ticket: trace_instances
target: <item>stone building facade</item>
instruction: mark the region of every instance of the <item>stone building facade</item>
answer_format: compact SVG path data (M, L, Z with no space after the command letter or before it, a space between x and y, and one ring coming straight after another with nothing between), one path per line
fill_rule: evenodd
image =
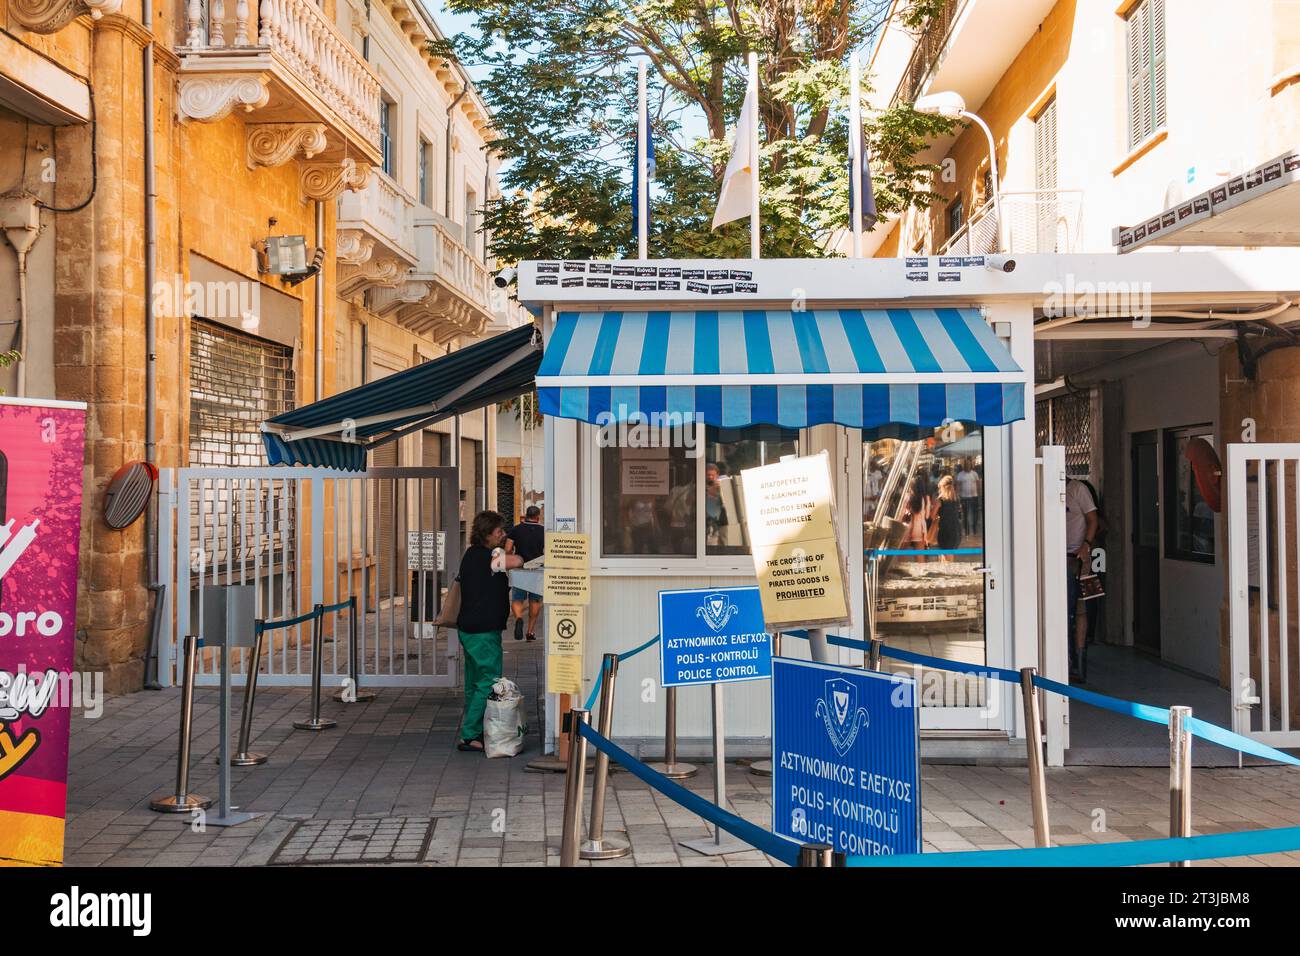
M437 28L416 3L350 5L292 0L201 4L170 0L143 10L138 0L0 0L0 224L7 240L0 257L0 346L8 330L20 329L23 364L0 375L6 393L88 402L77 666L106 673L109 692L136 690L145 683L152 608L149 521L113 531L100 517L105 485L124 463L149 457L159 466L265 464L255 430L260 419L386 372L362 367L360 326L369 324L371 341L395 341L402 367L470 342L494 321L487 263L466 197L482 206L493 187L488 113L465 74L423 49ZM394 174L391 104L413 102L416 93L444 104L438 123L458 137L452 148L426 155L425 177L479 188L459 193L447 222L428 228L432 241L388 258L385 270L365 275L365 251L387 232L384 205L363 198L410 187ZM412 278L426 284L420 324L375 304L405 292ZM304 237L297 275L279 275L268 258L279 237ZM367 36L382 30L403 40L401 69L377 63ZM155 335L152 356L145 345L150 311ZM148 447L146 420L153 413L153 447Z

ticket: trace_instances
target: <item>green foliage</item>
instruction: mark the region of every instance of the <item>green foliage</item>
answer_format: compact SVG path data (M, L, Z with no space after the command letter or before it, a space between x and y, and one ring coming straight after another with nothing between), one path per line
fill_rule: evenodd
M0 368L8 368L13 366L22 361L22 355L17 349L8 349L10 350L0 351ZM4 389L0 389L0 396L5 394Z
M479 39L461 35L432 46L435 53L491 69L481 88L493 111L500 153L510 160L502 175L503 197L489 204L484 220L493 253L504 263L530 258L604 258L635 255L629 173L635 144L636 58L647 57L657 168L651 187L651 257L747 257L749 246L747 219L711 231L711 220L745 87L744 55L752 49L760 53L762 253L770 257L825 257L827 238L848 223L848 52L859 47L890 9L889 0L643 0L449 0L450 9L476 17ZM899 107L865 117L878 211L882 216L934 201L927 184L936 168L914 158L930 138L951 128L950 121Z

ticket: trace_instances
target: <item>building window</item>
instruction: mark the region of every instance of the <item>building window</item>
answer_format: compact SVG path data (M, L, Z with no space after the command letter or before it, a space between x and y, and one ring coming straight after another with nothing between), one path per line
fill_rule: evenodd
M226 326L196 318L191 322L190 359L189 466L260 466L267 463L260 433L260 422L294 408L295 381L292 348L239 332Z
M704 556L746 555L750 553L745 531L740 471L776 461L782 456L798 454L798 431L774 426L757 426L741 429L719 429L709 425L701 432L694 427L657 429L631 424L613 432L620 444L601 447L601 550L604 557L646 556L696 559ZM704 538L700 540L698 522L702 513Z
M644 442L634 437L627 443L652 447L605 447L601 449L601 548L603 556L638 556L695 558L697 554L697 463L681 440L681 429L654 429L638 426Z
M382 167L383 172L391 177L394 177L394 160L392 126L393 103L385 99L381 99L380 106L380 127Z
M433 153L431 143L421 135L419 141L417 161L418 169L418 198L421 205L428 207L432 207L432 183L433 179L432 158Z
M705 448L705 482L703 500L705 515L706 555L742 555L750 553L744 520L742 491L739 477L742 470L777 462L782 456L798 454L798 431L775 426L760 425L742 429L723 429L707 426Z
M1164 0L1142 0L1129 13L1126 19L1126 66L1128 86L1128 146L1132 150L1166 125L1166 76Z
M467 188L465 194L465 209L464 244L471 253L476 253L477 233L477 195L474 190Z
M958 233L964 224L964 215L962 199L959 195L947 208L945 214L945 219L947 227L947 235L950 239Z
M1202 495L1198 478L1198 464L1203 461L1205 471L1211 467L1212 456L1198 453L1198 448L1214 448L1213 428L1207 424L1164 431L1164 463L1165 558L1206 563L1215 563L1215 518L1213 510ZM1211 480L1212 475L1200 474L1201 481Z

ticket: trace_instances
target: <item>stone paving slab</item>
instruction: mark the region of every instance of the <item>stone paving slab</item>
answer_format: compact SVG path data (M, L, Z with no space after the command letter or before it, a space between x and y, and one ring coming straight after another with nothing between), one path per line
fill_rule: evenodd
M148 801L174 788L180 693L175 689L109 698L99 719L73 718L66 854L67 864L86 866L255 866L302 863L309 865L559 866L564 775L525 772L526 761L540 754L539 709L532 708L525 752L514 759L489 759L454 749L462 696L450 689L381 688L372 703L344 705L327 698L321 708L339 727L319 733L295 731L291 723L309 710L306 689L262 688L253 725L253 749L269 753L265 766L232 769L234 802L263 815L236 828L203 827L201 820L151 812ZM923 833L926 852L1032 846L1032 824L1025 768L926 764L922 769ZM1166 769L1074 766L1047 771L1053 843L1066 845L1167 836L1168 774ZM774 863L757 850L708 858L680 846L681 841L711 836L702 820L625 772L611 774L605 829L625 832L633 852L621 860L582 863L587 866L762 866ZM1279 766L1193 770L1193 833L1212 833L1300 824L1300 769ZM196 690L191 789L216 797L216 689ZM732 811L766 828L770 813L770 780L733 763L726 769ZM505 670L531 701L537 701L542 647L505 640ZM1300 852L1193 864L1296 866ZM712 766L701 760L699 774L681 783L712 800Z

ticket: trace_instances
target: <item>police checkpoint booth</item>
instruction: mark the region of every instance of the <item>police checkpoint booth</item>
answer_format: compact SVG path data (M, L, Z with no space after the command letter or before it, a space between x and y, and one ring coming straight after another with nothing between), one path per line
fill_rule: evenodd
M590 694L605 653L629 651L657 634L659 590L753 585L757 580L745 530L740 472L784 457L824 454L832 475L839 546L846 556L851 622L830 632L939 658L1004 668L1034 667L1046 677L1067 682L1065 599L1065 466L1062 448L1036 446L1035 337L1073 321L1079 338L1171 339L1196 333L1096 312L1093 290L1137 288L1153 313L1191 303L1230 307L1288 287L1300 257L1277 249L1131 256L1065 255L984 256L801 260L539 260L518 265L518 299L537 316L544 348L535 383L544 417L546 528L588 535L590 583L578 700L548 693L543 743L550 753L559 743L562 711ZM1018 688L1005 682L885 660L884 668L917 678L922 758L1025 760L1024 720ZM613 732L620 745L646 760L664 754L665 695L658 686L657 652L631 656L620 665ZM771 705L768 681L749 681L728 690L725 719L728 757L770 757ZM678 754L687 759L710 753L711 713L707 688L684 688L677 696ZM1048 764L1062 764L1070 714L1064 699L1046 694L1043 707ZM828 662L863 667L861 651L832 645ZM782 655L809 658L809 642L786 638ZM1087 293L1086 307L1071 315L1069 296ZM924 531L915 516L942 516Z

